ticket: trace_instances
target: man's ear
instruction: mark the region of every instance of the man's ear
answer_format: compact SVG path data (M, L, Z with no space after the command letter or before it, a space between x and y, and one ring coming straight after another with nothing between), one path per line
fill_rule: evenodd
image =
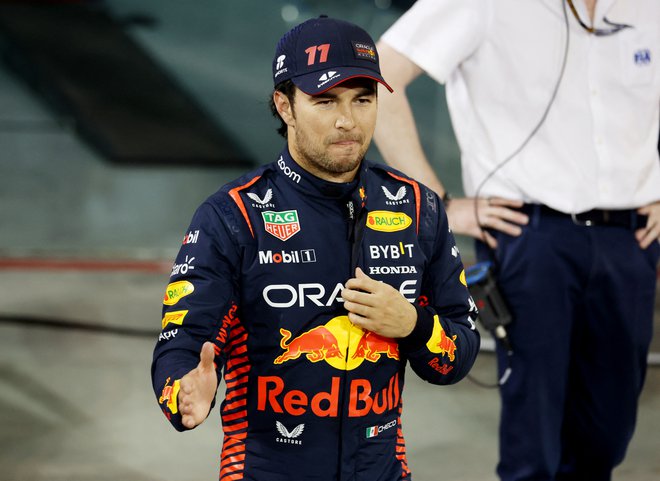
M295 117L293 111L293 107L290 102L287 96L283 93L279 91L274 91L273 98L274 104L278 113L286 125L293 126L295 122Z

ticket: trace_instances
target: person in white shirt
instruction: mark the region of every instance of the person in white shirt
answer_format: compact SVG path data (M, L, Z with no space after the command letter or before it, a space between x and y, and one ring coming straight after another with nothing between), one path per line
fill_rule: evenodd
M660 233L660 161L658 153L660 106L660 1L653 0L418 0L380 39L381 68L396 94L381 97L375 140L385 160L408 175L423 179L444 198L452 231L477 238L477 257L494 261L496 279L514 317L508 333L513 349L511 378L501 386L500 455L497 471L502 480L610 480L612 469L622 461L634 430L638 400L643 384L652 329ZM445 85L451 119L461 151L462 175L466 198L450 199L424 153L404 89L423 72ZM506 367L504 348L497 346L501 371Z

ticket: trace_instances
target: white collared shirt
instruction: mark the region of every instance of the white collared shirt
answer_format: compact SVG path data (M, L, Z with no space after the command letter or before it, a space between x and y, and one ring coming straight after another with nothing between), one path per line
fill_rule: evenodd
M525 147L485 183L479 194L542 203L561 211L578 213L594 208L634 208L660 200L660 159L658 155L658 140L660 108L660 0L597 0L595 16L595 27L608 28L602 19L634 26L610 36L594 36L583 30L566 6L570 32L566 69L556 97L542 126ZM455 133L461 149L464 188L467 195L473 195L486 176L521 145L539 122L550 100L561 69L567 35L561 0L419 0L383 35L382 40L410 59L437 81L446 84L447 99ZM582 0L573 0L582 20L589 24L586 8Z

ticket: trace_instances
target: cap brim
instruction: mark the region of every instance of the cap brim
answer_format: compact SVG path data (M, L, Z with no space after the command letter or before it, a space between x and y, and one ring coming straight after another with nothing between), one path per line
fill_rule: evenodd
M323 93L351 79L360 78L366 78L374 80L382 84L392 93L393 90L378 73L368 69L354 68L335 68L324 71L319 71L292 78L293 83L302 91L308 95L315 96Z

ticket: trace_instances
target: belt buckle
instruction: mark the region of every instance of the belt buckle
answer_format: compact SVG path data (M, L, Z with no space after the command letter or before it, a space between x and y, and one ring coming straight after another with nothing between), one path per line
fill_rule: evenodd
M583 221L579 219L576 217L580 214L571 213L570 215L573 223L578 226L580 226L591 227L595 225L593 221L589 219L587 219Z

